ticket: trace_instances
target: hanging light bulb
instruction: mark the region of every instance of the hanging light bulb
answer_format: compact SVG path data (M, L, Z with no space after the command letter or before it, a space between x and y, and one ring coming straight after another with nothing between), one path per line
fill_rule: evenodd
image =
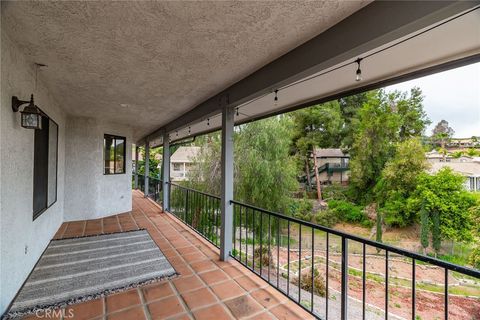
M178 130L176 130L176 137L178 137Z
M238 118L239 114L239 109L237 106L236 111L236 115Z
M356 77L355 81L356 79L357 82L362 80L362 74L360 66L360 64L362 60L363 59L359 58L355 61L357 64Z
M210 126L210 120L211 119L207 118L207 126Z
M277 89L273 92L275 93L274 100L274 105L277 106L278 106L278 89Z
M189 136L191 133L191 127L189 125L188 132Z

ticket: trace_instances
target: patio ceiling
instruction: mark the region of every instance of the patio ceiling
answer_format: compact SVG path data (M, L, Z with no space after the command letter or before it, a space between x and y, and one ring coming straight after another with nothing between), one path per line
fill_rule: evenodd
M368 4L368 1L338 1L240 2L105 2L2 1L2 36L6 33L25 53L30 61L46 64L48 68L42 68L39 77L43 79L59 103L72 115L93 117L134 127L136 139L174 120L195 106L299 45L319 34Z

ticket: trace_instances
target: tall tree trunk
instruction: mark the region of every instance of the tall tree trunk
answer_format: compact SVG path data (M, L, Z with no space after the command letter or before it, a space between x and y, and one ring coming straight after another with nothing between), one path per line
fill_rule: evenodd
M443 137L441 140L441 147L443 156L442 159L443 157L443 162L447 161L446 160L446 155L445 144L445 140Z
M311 182L310 171L308 161L308 154L305 161L306 174L307 178L307 183L308 185L307 190L310 191L311 187Z
M322 200L321 188L320 183L318 170L316 153L315 152L315 147L313 147L313 153L312 151L314 162L314 169L316 181L317 193L317 198L319 202Z

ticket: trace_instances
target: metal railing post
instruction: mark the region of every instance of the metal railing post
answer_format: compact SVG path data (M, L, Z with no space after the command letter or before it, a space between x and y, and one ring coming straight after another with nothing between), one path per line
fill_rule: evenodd
M233 140L234 118L234 108L225 105L222 112L222 144L221 157L222 161L221 174L222 178L221 201L221 225L220 248L220 259L224 261L229 259L232 248L233 216L233 206L230 201L233 200Z
M162 206L164 211L170 211L170 199L169 195L170 183L169 185L170 179L170 146L169 135L166 131L163 136L163 155L162 160L163 166L162 164L163 170L163 178L162 182L163 186L163 204Z
M144 197L148 197L149 191L149 160L150 148L148 140L145 145L145 149L144 174Z
M341 254L342 258L341 273L341 319L346 320L348 317L347 311L348 301L348 241L346 237L342 237Z
M138 164L139 146L137 145L135 145L135 166L134 179L134 183L135 189L137 189L139 188L138 181Z

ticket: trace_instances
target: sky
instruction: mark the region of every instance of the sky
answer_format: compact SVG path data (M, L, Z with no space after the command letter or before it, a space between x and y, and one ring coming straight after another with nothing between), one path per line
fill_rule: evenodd
M430 135L435 125L442 119L447 120L455 132L454 137L459 138L468 138L474 136L480 136L480 63L473 64L409 81L386 87L387 91L395 90L408 91L415 86L420 87L425 97L424 102L424 109L432 123L426 130L426 134Z

